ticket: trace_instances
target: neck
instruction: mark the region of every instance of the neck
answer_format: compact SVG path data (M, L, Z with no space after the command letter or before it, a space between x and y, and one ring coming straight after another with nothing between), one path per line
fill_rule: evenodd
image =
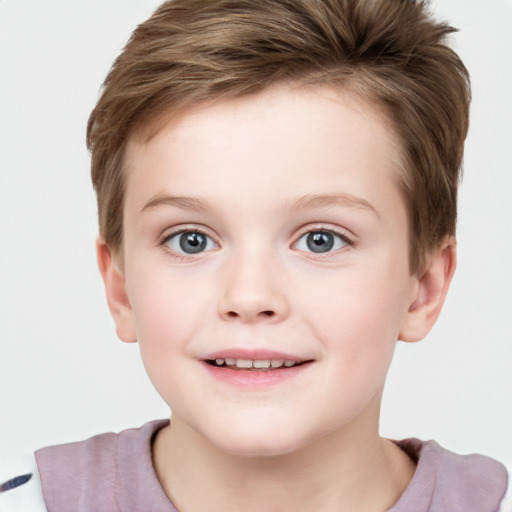
M412 478L415 467L411 460L391 442L380 438L377 431L362 431L358 429L333 433L292 453L267 457L248 457L227 453L209 442L178 417L173 417L171 426L160 431L153 447L153 454L155 469L164 489L180 512L196 512L208 510L259 512L333 510L338 512L379 511L388 510L398 499Z

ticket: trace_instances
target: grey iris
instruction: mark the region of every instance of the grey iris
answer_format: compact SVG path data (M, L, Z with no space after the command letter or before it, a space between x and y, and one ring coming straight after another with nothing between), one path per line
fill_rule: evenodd
M312 252L319 253L330 251L334 245L334 237L331 233L325 232L312 232L307 235L306 242L308 247Z
M179 243L182 250L187 253L198 253L202 251L206 248L207 242L206 236L200 233L196 232L188 232L180 234Z

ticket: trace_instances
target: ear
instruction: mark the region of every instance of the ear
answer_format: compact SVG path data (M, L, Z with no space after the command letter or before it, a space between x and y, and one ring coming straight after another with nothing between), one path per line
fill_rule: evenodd
M104 238L100 235L97 239L96 246L98 266L104 282L107 301L110 311L116 327L116 332L119 338L125 342L136 342L137 340L133 312L126 291L124 273L119 268L111 251Z
M399 335L400 340L408 342L414 342L422 340L429 332L440 314L443 305L456 267L456 241L454 237L449 237L429 255L423 274L417 280L415 294L413 301L404 319Z

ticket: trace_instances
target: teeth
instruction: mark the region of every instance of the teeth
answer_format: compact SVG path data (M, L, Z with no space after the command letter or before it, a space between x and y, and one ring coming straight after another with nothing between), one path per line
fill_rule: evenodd
M252 366L255 368L269 368L271 364L270 360L255 360L254 362L253 360Z
M294 360L284 360L280 359L264 360L251 360L228 358L216 358L214 363L218 366L235 366L241 369L268 369L270 368L275 369L283 367L283 366L289 368L294 366L299 363Z

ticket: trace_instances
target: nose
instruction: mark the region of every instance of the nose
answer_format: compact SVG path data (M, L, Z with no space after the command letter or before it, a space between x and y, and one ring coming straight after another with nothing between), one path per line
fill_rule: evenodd
M254 253L242 255L226 263L227 268L223 274L222 294L219 303L219 315L226 320L237 321L247 323L268 322L272 323L281 321L287 317L289 312L289 307L284 288L284 284L274 261L270 263L269 258L261 257Z

